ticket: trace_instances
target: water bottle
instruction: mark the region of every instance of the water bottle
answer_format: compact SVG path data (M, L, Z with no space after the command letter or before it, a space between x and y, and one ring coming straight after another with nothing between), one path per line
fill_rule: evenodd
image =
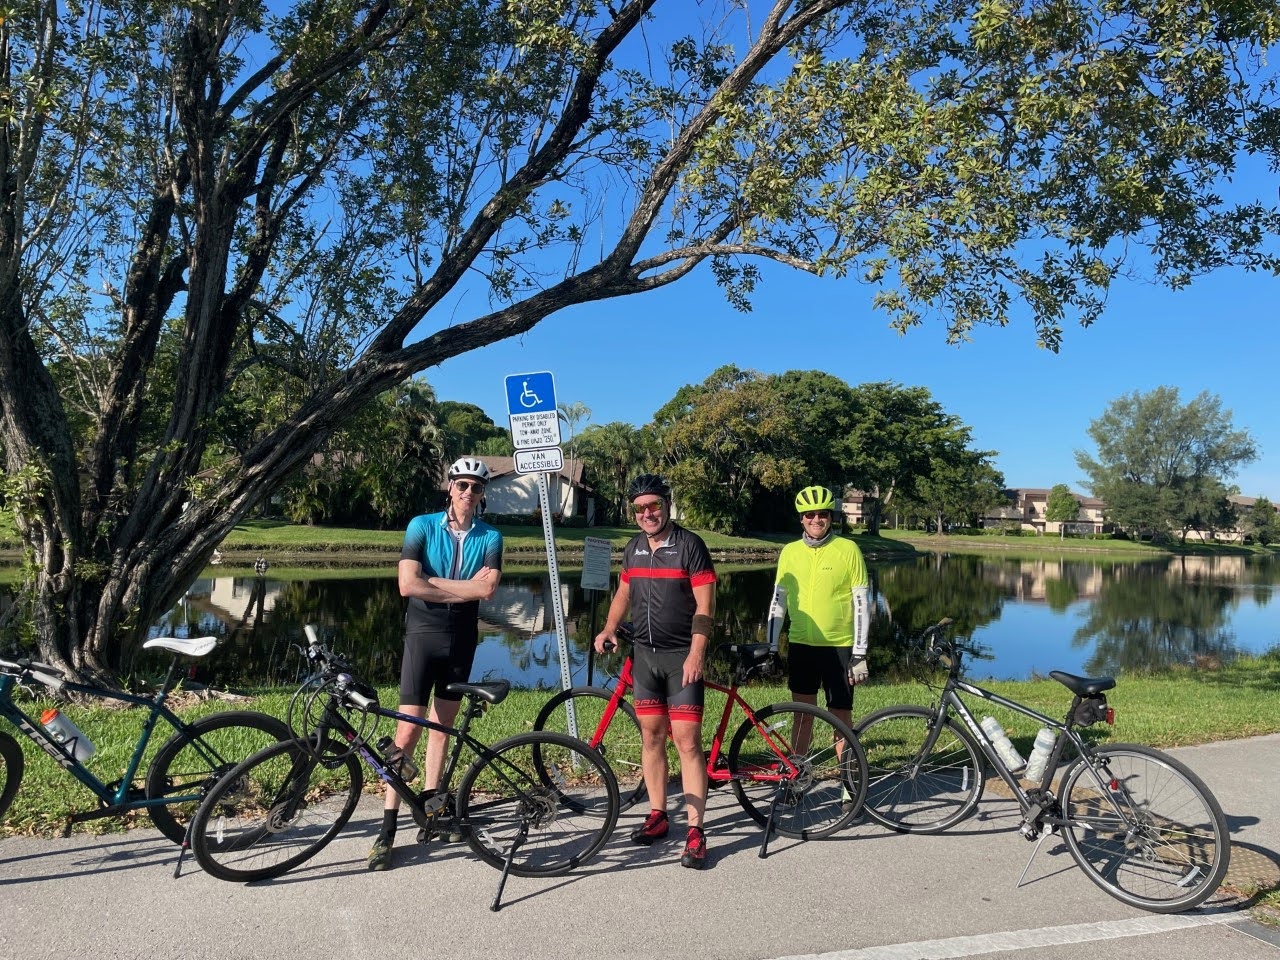
M85 733L57 709L48 709L41 714L41 723L57 742L63 746L77 761L84 762L94 755L96 747Z
M396 744L391 736L385 735L379 739L376 745L388 767L396 772L406 782L412 781L417 775L418 769L411 756L407 754Z
M1048 727L1043 727L1038 732L1023 776L1028 780L1039 783L1043 777L1054 745L1056 741L1056 733Z
M990 716L985 716L981 722L981 726L991 741L996 751L1011 773L1017 773L1027 765L997 720Z

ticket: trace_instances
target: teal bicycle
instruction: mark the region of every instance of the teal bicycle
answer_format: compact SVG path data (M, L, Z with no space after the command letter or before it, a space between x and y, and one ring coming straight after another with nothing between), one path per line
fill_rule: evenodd
M216 638L161 638L146 641L144 649L163 649L174 654L160 691L148 697L69 680L54 666L29 660L0 660L0 715L43 750L58 766L88 789L98 801L98 806L69 816L62 832L68 836L73 824L145 810L162 834L185 848L189 825L206 793L228 770L253 753L273 743L292 738L287 725L280 719L254 711L222 711L186 723L166 705L182 674L181 660L207 655L216 645ZM61 741L13 701L14 687L27 687L60 696L70 695L149 708L143 726L121 778L108 784L85 765L83 745ZM24 771L24 757L18 740L0 730L0 818L4 815L17 793ZM138 772L157 725L162 722L174 730L172 736L160 746L142 778Z

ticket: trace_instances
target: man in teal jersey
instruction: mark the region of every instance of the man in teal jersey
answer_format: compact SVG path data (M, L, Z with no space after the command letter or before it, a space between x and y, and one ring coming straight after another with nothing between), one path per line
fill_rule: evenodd
M804 530L802 538L785 546L779 557L774 594L768 618L768 641L776 649L784 621L789 618L788 648L789 682L792 699L815 705L820 686L825 692L827 709L846 724L851 722L853 686L868 679L867 644L870 618L868 576L862 553L853 541L835 536L831 525L834 499L829 488L809 485L799 492L794 502Z
M490 471L481 459L462 457L448 469L448 501L445 511L415 517L408 526L398 567L399 593L408 600L398 711L423 718L430 702L430 720L449 727L454 723L462 699L446 690L451 683L468 681L478 641L478 602L491 598L500 583L503 542L499 531L479 518ZM384 821L366 862L370 870L389 869L401 798L392 789L385 790ZM425 789L438 789L445 761L447 737L443 732L429 732L424 769ZM412 757L423 728L403 719L397 725L395 744Z

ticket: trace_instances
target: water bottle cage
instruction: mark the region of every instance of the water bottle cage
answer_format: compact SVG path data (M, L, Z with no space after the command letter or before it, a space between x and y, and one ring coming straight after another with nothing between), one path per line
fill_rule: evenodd
M1084 700L1075 708L1071 719L1074 726L1085 727L1107 720L1108 712L1106 697L1102 694Z

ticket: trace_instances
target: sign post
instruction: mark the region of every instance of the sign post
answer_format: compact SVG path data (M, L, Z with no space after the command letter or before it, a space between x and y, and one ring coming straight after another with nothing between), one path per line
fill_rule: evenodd
M587 686L593 685L594 655L594 640L596 633L597 620L596 616L598 599L601 593L608 593L610 585L610 577L612 554L612 543L607 539L589 536L584 538L584 552L581 588L591 593L590 643L588 650L587 673Z
M540 503L560 667L562 690L571 687L570 663L553 529L548 479L549 472L559 472L563 466L558 415L553 375L548 371L508 375L504 380L517 470L522 473L537 473ZM567 706L569 734L577 738L576 715L573 702L569 699Z

